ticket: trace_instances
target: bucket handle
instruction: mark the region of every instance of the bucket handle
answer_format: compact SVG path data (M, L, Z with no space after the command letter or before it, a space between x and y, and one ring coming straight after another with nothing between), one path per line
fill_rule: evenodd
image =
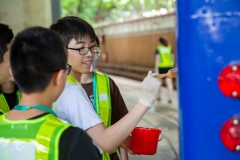
M158 141L158 142L162 140L163 138L163 132L161 132L160 137Z

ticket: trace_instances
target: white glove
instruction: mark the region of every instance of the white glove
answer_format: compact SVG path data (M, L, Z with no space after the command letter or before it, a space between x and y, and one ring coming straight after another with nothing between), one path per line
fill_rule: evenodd
M141 85L142 85L142 94L139 100L139 104L140 103L148 107L151 107L155 102L156 101L159 89L161 83L158 78L155 77L159 74L157 73L152 73L152 71L149 71L147 76L143 81Z

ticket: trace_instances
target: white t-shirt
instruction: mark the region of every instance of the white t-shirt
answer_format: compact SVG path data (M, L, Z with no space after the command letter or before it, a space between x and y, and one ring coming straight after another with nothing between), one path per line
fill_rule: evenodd
M67 82L65 87L62 93L55 103L53 109L56 114L57 114L58 118L62 119L84 130L86 130L100 123L103 123L102 119L100 118L94 109L92 104L88 97L86 92L85 91L82 87L80 83L79 84L80 86L70 83ZM100 148L98 147L100 151L100 153L102 152Z

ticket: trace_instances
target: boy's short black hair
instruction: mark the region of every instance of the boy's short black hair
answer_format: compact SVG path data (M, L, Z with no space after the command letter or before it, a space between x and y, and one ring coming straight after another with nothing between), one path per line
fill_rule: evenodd
M159 40L159 42L165 46L168 46L168 43L166 39L162 37L160 37Z
M96 36L96 43L99 47L100 43L99 38Z
M90 38L95 40L96 36L94 30L90 24L84 20L78 17L72 16L66 16L68 17L64 17L58 20L57 23L51 25L50 28L50 29L55 31L60 34L67 46L72 39L79 40L79 38L81 38L89 36Z
M14 78L21 92L27 93L40 92L46 88L50 81L54 73L62 69L66 69L67 59L67 54L64 43L60 36L56 33L46 28L40 27L34 27L32 28L28 28L17 34L11 46L10 53L10 63L13 75Z
M1 63L4 61L3 57L7 50L8 50L7 48L7 44L9 44L13 38L14 36L14 35L12 31L7 25L0 23L0 63Z

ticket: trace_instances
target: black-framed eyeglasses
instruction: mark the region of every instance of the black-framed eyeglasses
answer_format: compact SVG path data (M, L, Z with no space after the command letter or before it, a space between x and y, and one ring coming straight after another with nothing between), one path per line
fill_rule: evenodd
M82 55L86 55L89 51L89 50L93 53L97 53L97 54L101 52L100 47L98 46L90 46L92 47L87 47L77 48L73 48L67 47L67 49L69 49L79 51L79 54Z
M65 68L57 69L59 70L53 70L49 72L59 72L61 70L67 71L68 76L69 75L71 71L72 67L71 65L67 64Z
M71 71L72 67L71 65L67 64L66 68L63 70L67 71L68 76L69 75Z

